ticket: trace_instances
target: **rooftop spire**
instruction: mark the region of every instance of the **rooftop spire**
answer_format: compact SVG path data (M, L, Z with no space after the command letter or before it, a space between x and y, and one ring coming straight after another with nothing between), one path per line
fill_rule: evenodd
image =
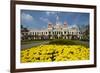
M51 28L52 27L52 23L50 22L48 22L48 28Z
M59 24L59 17L57 12L56 19L56 25Z
M56 24L60 23L59 22L59 16L57 14L56 19Z
M68 24L65 20L64 25L64 27L67 27Z

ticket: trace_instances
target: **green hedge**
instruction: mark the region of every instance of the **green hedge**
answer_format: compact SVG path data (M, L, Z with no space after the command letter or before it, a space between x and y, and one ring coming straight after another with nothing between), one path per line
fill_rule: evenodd
M75 40L64 40L61 39L57 40L53 40L48 43L50 44L63 45L82 45L86 47L89 47L89 44L85 43L81 42L83 41Z
M51 40L49 44L53 44L66 45L76 45L77 43L72 40L53 40L52 42Z

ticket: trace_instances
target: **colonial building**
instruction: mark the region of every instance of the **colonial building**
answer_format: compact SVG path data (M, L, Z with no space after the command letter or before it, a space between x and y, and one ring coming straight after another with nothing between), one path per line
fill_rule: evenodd
M56 24L52 24L51 22L48 23L48 27L45 29L39 29L41 30L37 29L32 29L27 32L21 32L21 36L23 36L20 38L26 37L24 36L28 36L24 39L28 38L27 39L29 40L40 39L46 39L44 40L49 39L81 39L82 35L77 25L69 26L68 26L67 22L64 22L62 25L58 20L58 18Z

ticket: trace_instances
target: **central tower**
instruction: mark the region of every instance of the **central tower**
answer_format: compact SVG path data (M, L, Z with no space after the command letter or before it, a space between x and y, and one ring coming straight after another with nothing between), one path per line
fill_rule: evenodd
M57 14L56 19L56 25L59 25L59 16Z

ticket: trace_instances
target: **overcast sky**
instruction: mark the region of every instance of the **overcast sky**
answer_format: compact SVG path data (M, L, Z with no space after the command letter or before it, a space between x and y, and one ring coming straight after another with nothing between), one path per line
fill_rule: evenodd
M77 12L79 13L75 12L63 12L49 11L43 11L29 10L21 10L21 25L23 25L23 26L28 28L31 29L38 29L47 28L48 22L51 22L54 26L56 24L57 20L58 18L58 20L61 25L64 24L65 20L67 22L68 26L71 26L76 24L77 25L85 25L89 24L89 13L81 13Z

